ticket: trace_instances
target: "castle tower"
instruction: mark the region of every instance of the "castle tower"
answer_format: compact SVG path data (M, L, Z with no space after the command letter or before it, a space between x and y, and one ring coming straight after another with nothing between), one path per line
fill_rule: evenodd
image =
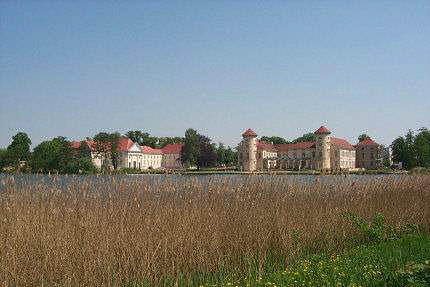
M324 170L328 170L331 168L330 163L330 136L328 136L332 133L324 126L321 126L319 129L314 132L316 140L316 165L317 169Z
M242 134L243 138L242 144L243 150L242 148L243 167L245 171L255 171L257 167L257 162L256 158L257 150L257 135L253 130L249 129L248 129Z

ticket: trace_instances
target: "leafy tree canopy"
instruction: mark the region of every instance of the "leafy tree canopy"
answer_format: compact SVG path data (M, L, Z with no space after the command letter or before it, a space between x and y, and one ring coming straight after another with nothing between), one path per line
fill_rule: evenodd
M136 130L138 131L128 131L125 135L133 141L137 143L142 146L149 146L153 148L162 148L168 144L184 143L184 138L180 137L154 137L149 135L151 134L144 132L140 131Z
M423 167L430 167L430 131L426 128L421 128L418 133L414 139L415 153L416 153L417 161L417 165Z
M184 138L180 137L159 137L158 140L158 146L159 148L163 148L165 146L169 144L173 144L184 143Z
M422 167L430 167L430 131L426 128L422 128L418 130L418 134L415 136L413 131L409 130L405 137L401 136L395 139L391 145L392 150L393 160L396 164L401 162L404 168L409 169L419 166Z
M27 134L23 132L19 132L14 136L13 135L12 140L11 144L7 147L7 158L9 162L9 164L18 165L20 161L25 161L29 160L31 154L30 149L31 141Z
M57 137L49 141L44 141L34 148L33 154L30 163L31 168L35 172L54 172L63 173L67 172L66 166L71 159L72 152L69 141L67 141L65 137Z
M155 137L150 136L150 134L148 133L137 130L135 131L128 131L126 134L126 136L132 140L132 141L137 143L142 146L148 146L153 148L157 148L158 146L158 139Z
M181 151L181 160L184 165L189 167L194 165L198 167L209 167L216 166L218 157L218 155L221 155L223 161L226 162L227 156L231 158L231 155L227 154L225 150L224 145L217 149L216 145L212 143L210 138L204 135L198 134L196 130L190 128L186 130L185 134L184 145Z
M302 136L293 140L293 143L302 142L315 141L315 134L313 133L307 133Z
M30 162L30 166L34 172L41 172L46 173L50 172L67 173L82 173L95 172L95 168L91 160L88 147L84 141L77 151L72 149L69 141L64 137L59 136L49 141L44 141L35 147Z
M211 143L211 139L209 137L202 135L198 134L199 144L199 155L196 163L198 168L203 167L212 167L216 165L217 161L217 155L215 145Z
M0 149L0 171L1 173L2 169L8 165L7 152L7 150L5 149Z
M233 166L238 163L237 162L237 152L236 152L230 147L226 148L224 144L223 143L219 143L217 148L216 146L217 161L218 165L227 166Z
M261 140L269 143L276 144L285 144L289 143L288 141L281 137L277 136L273 136L269 137L268 136L264 136L260 138L262 139Z
M196 130L190 128L186 130L185 134L185 138L184 145L181 151L181 160L184 165L189 167L190 166L196 165L198 160L200 156L200 153L199 136Z
M101 168L108 168L108 162L111 161L114 169L117 169L118 165L119 158L118 147L120 138L120 134L118 132L110 133L104 132L100 132L94 136L95 149L98 154L104 158L105 165Z

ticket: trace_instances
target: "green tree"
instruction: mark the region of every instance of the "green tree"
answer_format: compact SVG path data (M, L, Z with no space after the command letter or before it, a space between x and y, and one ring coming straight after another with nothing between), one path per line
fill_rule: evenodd
M153 137L148 133L136 130L137 131L128 131L126 134L126 136L132 140L132 141L137 143L142 146L148 146L153 148L157 148L158 146L158 139L157 137Z
M371 139L369 138L371 137L366 134L362 134L358 137L358 141L361 142L367 139Z
M88 146L87 141L81 141L78 149L72 151L72 158L68 162L66 169L66 173L78 174L83 173L87 174L90 173L95 173L97 170L92 161L91 152L91 148Z
M281 137L277 136L267 137L269 136L263 136L262 138L261 136L261 141L263 141L274 144L285 144L289 143L288 141Z
M141 131L135 130L137 131L129 131L124 135L126 136L134 142L138 143L139 145L143 145L143 133Z
M399 137L394 140L391 146L393 153L393 161L397 163L401 162L404 169L411 169L419 165L424 167L428 163L429 153L429 148L427 144L428 140L428 132L426 128L420 129L420 133L416 136L414 136L413 130L409 130L405 137Z
M226 148L224 144L223 143L219 143L217 149L216 147L217 161L219 165L230 166L234 166L237 162L237 153L230 147Z
M0 149L0 172L2 172L3 168L7 166L8 162L7 155L7 150L5 149Z
M414 134L412 130L409 130L405 137L406 149L405 167L406 169L410 169L416 167L417 165L416 155L416 151L414 143Z
M237 152L235 151L230 147L229 146L226 150L225 155L225 162L226 166L232 166L237 165L237 160L238 162L237 156Z
M45 172L43 173L51 172L66 173L69 163L72 159L72 150L69 141L64 137L59 136L49 141L44 141L34 148L33 154L29 164L34 172Z
M419 133L415 136L414 143L416 155L417 165L423 167L430 167L430 132L427 128L423 127L424 128L419 129Z
M109 169L109 162L111 162L114 169L117 169L119 160L118 146L119 144L120 134L117 132L111 133L101 132L94 136L95 150L99 156L101 156L104 160L104 164L102 165L102 169Z
M23 132L19 132L14 136L12 138L12 142L7 148L7 153L6 157L9 164L13 165L18 168L20 164L20 161L28 161L30 157L31 154L30 149L31 141L27 134Z
M402 136L399 136L399 137L395 139L391 145L392 151L393 162L398 163L402 163L406 162L407 154L407 148L405 140Z
M227 159L227 155L226 154L227 150L224 145L223 143L219 143L217 149L216 148L217 157L217 161L219 165L227 165L226 163Z
M186 130L185 134L185 138L184 145L181 151L181 161L185 166L189 167L197 164L197 160L198 160L200 155L199 142L199 136L196 130L190 128Z
M97 169L96 168L93 163L91 159L87 158L74 158L67 162L67 167L66 165L65 173L77 174L84 173L86 174L91 173L95 173Z
M32 158L30 162L30 166L33 172L41 172L46 173L54 170L58 168L56 160L56 156L58 148L52 141L43 141L38 145L34 148Z
M313 133L307 133L302 136L293 140L293 143L304 142L306 142L311 141L311 142L315 141L315 134Z
M389 147L385 147L385 146L381 144L378 148L378 160L380 160L381 161L383 166L387 168L390 168L391 164L390 156L389 151Z
M217 160L217 156L216 149L215 145L211 143L211 139L209 137L202 135L198 134L199 146L199 155L196 162L198 169L202 167L212 167L216 166Z
M88 144L91 140L87 140L85 141L81 141L78 150L74 153L74 157L77 158L84 158L91 159L91 149Z
M169 144L175 144L182 143L184 142L184 138L180 137L159 137L158 140L158 146L159 148L163 148L165 146Z

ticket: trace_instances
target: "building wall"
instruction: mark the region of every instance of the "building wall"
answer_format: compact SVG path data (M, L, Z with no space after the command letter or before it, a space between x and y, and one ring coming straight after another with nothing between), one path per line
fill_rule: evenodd
M278 165L280 169L315 169L315 156L316 152L315 148L309 148L305 149L291 149L287 151L281 151L277 153L280 158L289 158L287 159L279 159Z
M103 155L96 152L91 152L91 158L94 165L97 169L101 170L101 169L103 165L107 167L108 168L112 168L112 164L109 158L108 160L105 159L107 158Z
M355 150L345 149L336 146L332 146L330 152L330 161L331 169L335 170L346 169L351 169L355 168L355 156L356 158Z
M102 158L104 158L100 155L94 152L91 152L91 158L93 163L96 168L101 169L102 163Z
M276 160L272 158L277 158L277 152L275 151L269 151L258 149L256 155L257 164L256 167L257 170L273 168L276 168L277 164Z
M330 136L326 134L319 134L317 135L316 136L316 155L315 160L316 158L316 169L321 169L326 170L331 169L331 162L330 141Z
M180 160L181 157L180 154L176 154L172 153L173 154L164 154L163 153L161 166L165 168L171 169L175 169L182 168L183 166Z
M255 171L257 168L257 144L256 137L245 137L241 142L238 147L238 157L239 163L243 170L248 171Z
M143 154L142 161L142 162L143 169L158 169L162 167L162 157L164 157L160 154Z
M358 145L356 148L356 167L359 168L373 169L382 168L382 163L377 159L381 156L380 153L379 146L377 145Z

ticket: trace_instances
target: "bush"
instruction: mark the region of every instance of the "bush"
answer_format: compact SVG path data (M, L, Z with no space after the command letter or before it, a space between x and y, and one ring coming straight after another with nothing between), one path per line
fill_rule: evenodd
M345 251L339 254L329 254L315 255L302 260L280 272L276 272L264 278L257 278L257 283L252 286L382 286L429 286L430 282L430 238L424 236L404 235L397 239L375 244L365 244Z
M345 217L350 220L360 233L361 237L366 241L373 242L380 242L386 240L397 238L405 234L418 234L418 226L414 224L408 224L402 225L397 228L391 225L387 225L385 222L385 216L381 213L376 213L373 217L370 223L367 223L362 217L350 212L345 214Z
M405 286L430 286L430 260L424 260L420 262L416 262L412 261L407 263L405 267L402 268L397 272L398 276L398 280Z

